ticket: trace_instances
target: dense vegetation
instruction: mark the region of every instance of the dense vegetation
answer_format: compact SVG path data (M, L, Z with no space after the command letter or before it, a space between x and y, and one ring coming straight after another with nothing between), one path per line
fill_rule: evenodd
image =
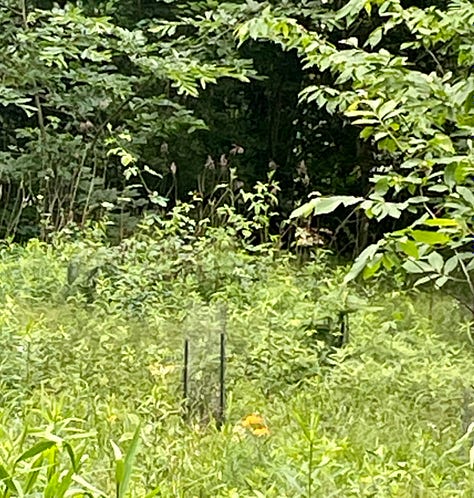
M50 245L33 241L23 247L5 244L0 253L2 309L0 319L4 342L0 358L2 400L0 450L3 496L113 496L118 481L117 496L125 496L122 470L131 468L133 459L124 460L138 426L141 433L129 486L132 496L195 497L406 496L468 496L474 484L469 452L472 441L472 342L466 317L452 301L439 295L411 294L392 286L348 291L341 286L344 270L333 266L325 252L301 266L294 257L260 248L252 256L226 230L212 229L205 238L196 239L185 229L176 231L176 217L165 226L147 224L123 246L107 247L99 226L85 237L59 238ZM199 368L211 373L206 382L217 385L208 354L220 304L227 303L228 401L225 424L219 431L206 417L205 410L182 419L183 338L187 335L205 341L194 345L207 351ZM334 351L318 329L327 318L336 316L343 306L350 310L350 344ZM70 278L72 260L76 262L74 279Z
M144 211L164 212L181 201L195 200L194 219L211 218L214 225L226 221L211 216L227 201L246 212L252 200L238 192L249 192L257 181L266 181L268 173L279 185L279 207L271 227L272 233L285 232L288 243L300 238L325 243L341 254L361 256L351 278L365 268L365 277L403 265L404 272L423 274L419 283L433 282L439 287L461 280L474 292L470 274L474 267L471 245L473 232L474 196L472 192L474 107L474 50L474 10L471 1L436 2L351 0L347 3L311 1L261 2L173 1L63 2L60 7L48 1L7 0L0 8L1 83L0 92L2 135L0 144L2 209L0 231L21 241L33 236L44 238L65 226L107 216L117 224L119 240L131 232ZM293 216L323 215L319 221L297 232L281 223L293 212ZM294 211L312 191L313 200ZM230 188L226 195L219 192L223 181ZM473 309L471 296L464 304ZM307 234L317 227L316 237Z
M2 348L0 355L0 496L152 497L469 496L474 483L472 333L474 306L474 6L470 0L287 0L283 1L5 0L0 3L0 276Z

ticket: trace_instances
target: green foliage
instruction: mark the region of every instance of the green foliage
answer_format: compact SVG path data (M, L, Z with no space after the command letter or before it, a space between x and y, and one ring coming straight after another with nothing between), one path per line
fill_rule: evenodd
M247 81L248 64L233 65L227 61L206 62L198 58L195 52L177 51L158 37L153 29L127 29L114 24L109 17L87 16L80 8L67 4L64 9L28 9L24 1L20 11L12 3L0 9L0 24L7 27L0 36L2 81L0 85L2 136L1 154L2 210L0 229L4 235L37 236L40 225L43 236L73 221L84 224L88 219L103 215L106 210L120 216L126 211L132 214L148 206L165 205L164 195L159 195L161 177L171 171L166 152L167 142L175 136L205 129L205 123L184 106L184 97L198 97L199 90L221 78L236 78ZM159 141L151 154L147 150L147 143Z
M474 161L472 138L474 129L473 98L474 80L471 74L474 38L472 2L453 2L444 10L433 6L424 10L416 7L405 8L396 0L373 3L355 0L348 3L336 13L336 19L352 26L365 10L368 16L372 16L372 8L376 6L381 22L370 34L356 34L336 44L330 42L329 37L317 30L306 30L296 19L282 17L268 8L259 16L240 25L235 31L241 42L250 39L267 39L280 43L286 50L297 49L307 70L331 74L335 79L329 84L313 84L302 90L301 99L308 104L315 103L333 113L340 113L351 119L353 125L361 127L360 137L378 149L379 163L371 172L372 191L360 206L368 218L381 221L389 217L403 220L403 228L385 234L384 239L360 254L347 280L354 278L365 268L364 277L373 276L381 268L407 270L429 266L429 275L418 284L434 280L438 288L449 282L465 281L465 287L472 290L474 257L471 249L474 230L474 200L472 176ZM294 212L293 216L317 215L332 212L341 204L343 197L316 198ZM392 53L382 45L391 32L402 28L412 36L399 46L400 53ZM435 63L434 67L413 63L413 51L425 51ZM470 299L462 302L472 310L472 295ZM326 13L320 13L321 22L331 17ZM448 273L441 270L449 257ZM452 279L450 274L457 266L459 261L459 270ZM408 257L412 258L404 266L399 263ZM357 198L351 198L350 204L357 202Z
M472 348L468 324L454 302L437 294L436 306L430 306L430 297L422 293L411 296L390 288L359 289L358 296L340 285L346 270L334 266L322 251L301 267L293 256L268 250L268 244L244 245L233 228L207 228L206 235L197 238L193 220L186 216L183 206L167 219L146 219L137 235L114 247L105 244L104 226L91 227L88 234L69 233L57 237L51 245L31 240L28 245L4 244L0 251L2 309L0 319L4 342L0 357L2 408L0 412L0 489L4 496L186 496L247 497L352 496L460 496L473 485L470 459L472 410L470 403ZM225 426L219 432L211 419L182 419L182 345L190 331L200 335L213 328L212 310L224 303L227 308L227 379L228 401ZM350 311L351 342L339 351L327 346L321 324L335 322L340 311ZM250 415L264 423L262 430L249 425ZM212 362L203 349L202 362Z

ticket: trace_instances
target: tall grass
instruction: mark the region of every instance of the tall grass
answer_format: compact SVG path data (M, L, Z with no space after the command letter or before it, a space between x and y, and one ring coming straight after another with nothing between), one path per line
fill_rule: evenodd
M342 288L342 271L323 254L301 266L291 256L257 248L252 254L219 228L200 239L156 229L143 232L120 246L108 247L99 233L46 245L33 241L23 247L5 244L0 251L0 328L3 340L0 357L0 496L232 497L440 497L471 496L474 482L471 458L473 410L470 396L474 384L473 353L466 318L453 302L439 294L430 308L430 296L409 293L400 288ZM198 336L215 328L214 318L221 302L227 304L227 405L225 425L219 431L210 417L182 418L182 346L185 335ZM350 306L350 344L334 352L317 325ZM213 363L205 356L195 369L210 372L209 382L212 388ZM260 432L248 422L251 416L262 423Z

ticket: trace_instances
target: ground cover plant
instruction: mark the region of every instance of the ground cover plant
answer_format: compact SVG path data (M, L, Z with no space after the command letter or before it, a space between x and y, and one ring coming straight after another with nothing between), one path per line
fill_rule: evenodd
M393 282L365 288L342 286L346 269L338 266L321 250L302 265L294 256L273 250L271 245L246 246L230 229L209 228L205 236L196 237L177 214L165 222L146 220L135 236L114 247L106 242L105 226L95 225L85 234L71 232L48 244L33 240L23 246L4 242L0 251L2 348L0 354L1 403L0 418L0 496L267 497L334 496L468 496L473 487L472 424L473 351L467 318L456 301L438 294L412 293ZM182 418L182 343L189 331L213 329L217 310L224 302L227 308L227 406L224 426L219 430L205 411ZM333 349L319 326L345 309L350 311L350 341L342 349Z

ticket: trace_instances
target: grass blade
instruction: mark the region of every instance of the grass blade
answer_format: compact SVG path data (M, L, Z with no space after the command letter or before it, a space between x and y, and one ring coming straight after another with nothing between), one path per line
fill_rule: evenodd
M123 472L121 478L121 482L117 482L117 498L125 498L127 492L131 477L133 469L133 465L134 461L138 448L140 437L140 424L136 429L134 434L129 448L127 452L123 461Z

